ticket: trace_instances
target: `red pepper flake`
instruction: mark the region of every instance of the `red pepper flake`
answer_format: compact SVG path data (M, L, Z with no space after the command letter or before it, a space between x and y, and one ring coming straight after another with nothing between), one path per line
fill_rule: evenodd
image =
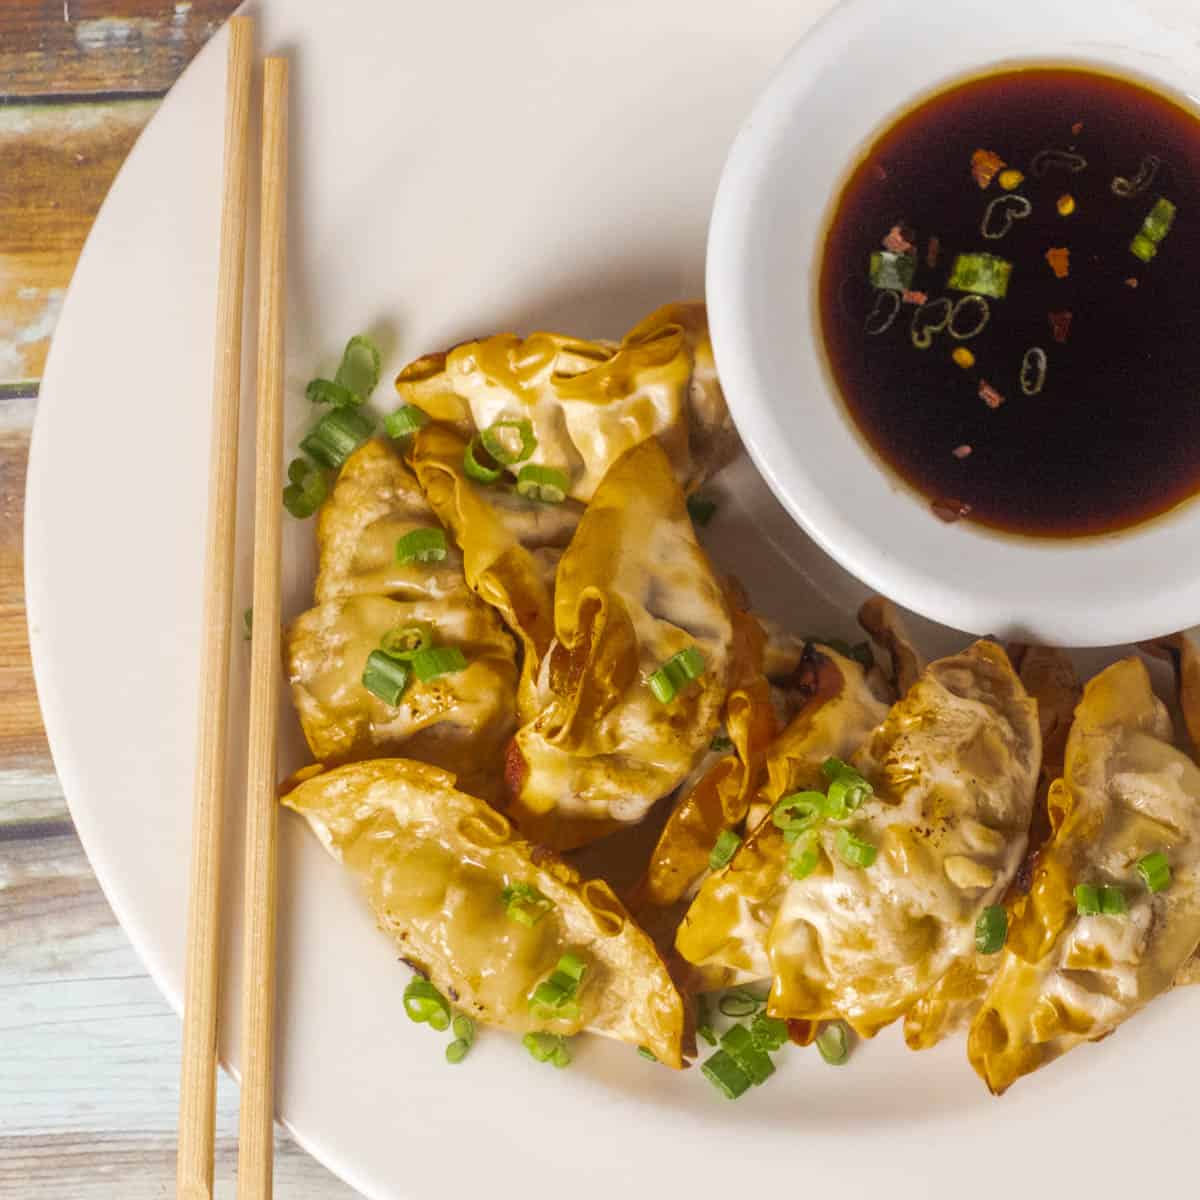
M1061 344L1066 344L1069 339L1074 314L1068 310L1055 312L1049 312L1048 317L1054 339Z
M979 397L984 400L987 405L990 409L997 409L1005 402L1005 398L991 385L985 380L981 380L978 391Z
M884 248L895 254L908 254L914 249L914 245L909 236L909 232L902 225L898 224L892 228L883 241Z
M926 262L928 267L935 268L939 260L941 245L939 236L932 236L929 241L926 256Z
M1056 247L1046 251L1045 258L1058 279L1066 279L1070 273L1070 250L1066 247Z
M877 182L883 182L887 180L889 174L886 168L881 164L875 163L872 168L872 172Z
M934 500L931 505L934 515L947 524L953 523L967 516L972 510L972 506L957 499L948 498L940 500Z
M991 184L997 175L1006 165L1003 159L991 151L977 148L972 158L971 167L972 175L981 190L986 190Z
M1071 130L1073 135L1077 136L1084 130L1084 122L1078 121L1072 125Z
M1139 288L1139 280L1135 277L1129 277L1124 281L1126 286L1133 289Z
M952 452L953 456L960 461L965 459L970 456L973 451L973 447L968 444L963 444L956 447Z
M925 305L928 301L928 297L927 293L920 291L907 290L902 293L902 302L906 304Z

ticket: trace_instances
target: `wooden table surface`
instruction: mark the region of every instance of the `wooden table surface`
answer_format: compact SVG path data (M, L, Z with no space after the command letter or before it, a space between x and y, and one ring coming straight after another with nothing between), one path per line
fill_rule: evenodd
M180 1024L146 974L106 903L72 827L42 730L30 667L23 602L21 541L25 467L41 372L54 324L81 245L118 167L172 82L237 4L234 0L0 0L0 1197L24 1200L156 1200L173 1194ZM355 1195L281 1134L277 1146L276 1195L299 1200L344 1200ZM218 1117L217 1196L233 1197L236 1150L236 1095L232 1083L222 1078Z

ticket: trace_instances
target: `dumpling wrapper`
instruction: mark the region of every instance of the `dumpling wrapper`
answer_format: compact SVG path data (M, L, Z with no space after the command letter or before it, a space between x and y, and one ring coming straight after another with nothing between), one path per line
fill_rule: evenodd
M707 989L767 978L772 973L767 940L784 893L783 878L787 847L769 819L758 824L728 866L705 880L676 934L676 947L685 959L700 968ZM861 665L828 648L809 645L800 665L808 699L768 752L760 800L767 809L792 792L825 785L820 767L830 757L849 759L886 715L887 707L874 697Z
M467 437L502 420L530 420L537 445L529 462L562 470L569 480L569 496L587 503L612 465L628 450L649 439L659 439L681 484L690 490L730 460L738 443L715 370L704 305L689 303L664 306L631 330L618 345L538 332L524 339L505 333L460 345L445 353L425 356L403 369L395 381L400 396Z
M1002 964L970 1029L968 1058L994 1094L1001 1094L1014 1082L1084 1042L1104 1037L1174 983L1200 943L1200 767L1174 746L1170 715L1154 694L1145 664L1132 658L1114 664L1088 683L1069 737L1064 776L1050 789L1049 806L1053 836L1038 858L1029 895L1015 905ZM1080 883L1120 885L1128 902L1128 915L1078 916L1073 887ZM1168 855L1173 878L1167 890L1152 895L1143 885L1134 867L1143 856L1160 850Z
M640 821L655 802L675 790L702 757L718 725L731 671L731 618L723 590L695 536L682 493L663 449L652 439L635 447L614 464L595 494L556 570L555 640L542 663L533 703L536 716L518 731L509 754L510 813L525 835L559 850L581 846L623 825ZM675 654L692 646L705 659L704 673L667 704L660 703L648 685L649 676Z
M382 929L392 937L405 961L428 977L457 1008L474 1019L521 1034L542 1029L562 1035L591 1032L650 1049L661 1064L682 1068L685 1005L658 953L605 882L582 880L573 868L516 836L510 822L483 802L456 789L453 775L414 761L388 759L349 765L307 778L283 797L283 803L303 816L331 855L355 874ZM582 1012L576 1020L536 1021L529 1012L529 996L568 950L582 956L589 966L579 996ZM503 889L517 882L533 886L555 906L530 928L507 917Z
M397 564L395 541L415 528L438 528L438 522L421 495L416 480L387 446L369 441L348 459L318 520L320 563L317 585L318 604L294 621L284 634L285 669L306 740L315 758L327 764L400 753L458 772L465 788L492 800L502 792L505 747L516 726L516 647L493 610L467 588L460 557L452 545L441 563ZM460 647L467 660L467 668L423 682L413 679L397 706L390 706L363 687L361 680L367 658L388 631L420 620L433 626L435 644Z

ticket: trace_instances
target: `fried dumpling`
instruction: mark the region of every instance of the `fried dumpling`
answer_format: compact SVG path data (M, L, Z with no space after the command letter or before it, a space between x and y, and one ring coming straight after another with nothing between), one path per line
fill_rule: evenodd
M1068 741L1064 776L1051 787L1048 803L1053 836L1038 858L1028 896L1014 906L1003 961L970 1030L967 1055L994 1094L1085 1041L1101 1039L1171 985L1200 943L1200 767L1174 745L1170 715L1154 694L1145 664L1132 658L1114 664L1087 684ZM1125 912L1080 915L1075 888L1120 888ZM1170 882L1161 891L1151 892L1139 876L1136 864L1153 853L1167 856Z
M556 570L555 640L542 663L533 703L537 715L517 732L509 757L510 813L527 836L559 849L583 845L622 825L640 821L655 802L673 791L696 765L716 732L731 673L731 619L724 592L694 534L681 491L664 450L651 438L619 458L596 492ZM655 694L651 679L667 662L685 653L694 678L680 678L677 693L664 701Z
M787 847L769 820L758 823L728 866L709 877L701 886L676 935L676 947L685 959L701 969L710 987L767 978L771 973L767 939L785 889L784 875ZM819 784L822 764L830 757L849 758L886 715L886 707L872 693L861 665L829 648L809 644L797 670L807 699L766 755L765 776L758 800L768 809L787 794Z
M703 304L671 304L653 313L617 343L588 341L539 332L524 339L506 333L460 345L443 354L427 355L403 369L395 381L400 397L466 436L502 421L529 421L537 444L527 462L564 471L572 499L588 502L611 466L630 448L655 437L664 448L679 482L689 490L729 461L738 443L717 378Z
M285 667L303 731L314 757L328 764L398 752L457 772L465 788L491 799L501 791L505 746L516 726L516 646L494 611L467 588L459 553L451 544L442 562L397 562L396 541L413 530L440 527L412 475L387 445L369 441L348 459L317 523L320 558L316 606L293 621L284 636ZM411 682L396 706L389 705L362 686L367 659L388 632L413 624L426 627L436 645L460 648L468 664L463 670Z
M356 874L381 928L393 938L403 959L426 976L461 1010L474 1019L520 1033L542 1030L564 1035L591 1032L650 1049L661 1063L681 1068L685 1018L683 1001L659 955L605 882L582 880L571 867L517 837L509 821L484 803L456 789L454 776L427 765L398 758L351 764L307 778L282 798L285 805L303 815L330 854ZM577 1015L549 1020L531 1013L531 994L569 951L586 963ZM508 916L505 891L519 884L535 902L532 924Z

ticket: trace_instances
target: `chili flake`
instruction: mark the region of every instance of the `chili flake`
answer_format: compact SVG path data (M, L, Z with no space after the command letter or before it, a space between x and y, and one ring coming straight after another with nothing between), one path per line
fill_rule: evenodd
M912 304L920 306L925 305L928 301L928 294L921 291L906 290L902 294L902 302L908 304Z
M1078 121L1072 125L1071 129L1072 135L1078 136L1084 128L1084 122Z
M1061 344L1066 344L1069 338L1073 319L1073 312L1067 311L1049 312L1048 317L1054 339Z
M1135 277L1129 277L1124 281L1126 286L1135 289L1139 286L1139 280Z
M973 448L968 444L961 444L951 452L956 459L963 460L971 455Z
M989 408L994 409L998 409L1005 401L1004 396L985 380L981 380L978 391L979 397L985 401Z
M1070 250L1066 247L1056 247L1046 251L1045 259L1058 279L1066 279L1070 273Z
M991 184L997 175L1006 165L1003 159L991 151L979 149L973 154L971 166L972 175L981 190L986 190Z
M939 237L934 236L930 238L927 249L926 258L927 266L932 269L936 267L939 259L941 245Z
M935 516L947 523L953 523L967 516L972 511L972 506L957 499L948 498L931 502L931 508Z

